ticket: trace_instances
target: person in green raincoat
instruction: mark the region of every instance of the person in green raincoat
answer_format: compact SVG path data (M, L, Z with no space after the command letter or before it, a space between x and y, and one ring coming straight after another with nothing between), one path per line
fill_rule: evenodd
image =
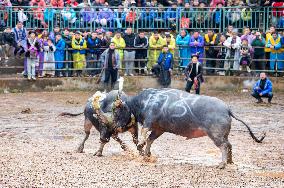
M85 66L86 62L86 58L85 53L86 55L87 44L85 39L81 36L80 32L76 32L74 38L73 36L71 45L73 50L72 57L73 55L73 66L75 70L76 68L76 76L82 76L82 70Z
M165 45L166 45L166 41L160 36L158 32L156 32L150 37L149 42L149 60L147 66L147 68L151 70L156 63L161 52L162 47Z
M112 39L111 42L113 42L115 45L116 50L119 52L120 60L123 60L123 54L124 54L123 50L126 46L125 40L121 37L121 32L118 31ZM120 68L122 68L122 62L120 65Z

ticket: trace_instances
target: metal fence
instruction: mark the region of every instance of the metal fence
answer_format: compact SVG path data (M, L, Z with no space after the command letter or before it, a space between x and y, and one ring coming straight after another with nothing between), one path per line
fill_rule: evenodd
M226 27L230 24L239 29L248 26L253 29L266 31L270 25L275 25L284 28L283 8L265 7L225 7L213 10L210 8L195 8L187 9L183 7L171 8L173 7L133 7L126 9L115 7L111 7L107 10L103 10L102 7L78 8L73 8L31 7L5 7L0 10L0 27L4 28L8 26L13 28L19 20L23 21L27 29L36 29L34 28L53 30L54 25L63 28L68 28L71 30L94 30L101 27L107 30L125 29L127 27L133 27L134 31L159 29L160 30L174 30L178 31L182 28L191 29L205 30L210 28L214 29L218 32L223 32Z

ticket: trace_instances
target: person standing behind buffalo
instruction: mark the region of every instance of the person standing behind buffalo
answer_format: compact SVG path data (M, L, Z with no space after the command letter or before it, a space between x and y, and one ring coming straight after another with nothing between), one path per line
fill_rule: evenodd
M125 75L132 76L133 76L133 70L134 66L135 54L134 44L135 36L132 32L132 28L130 27L129 26L126 30L126 32L123 38L125 42L126 46L126 49L124 51L124 57L126 72L125 70Z
M260 59L264 59L265 51L264 52L265 43L265 39L262 37L260 32L258 30L255 34L255 38L253 40L251 45L255 48L254 49L253 60L254 58L253 64L255 69L258 70L265 70L265 66L266 62L264 61L258 60Z
M159 82L161 85L163 87L168 88L171 83L171 75L173 67L174 61L173 55L170 51L169 53L169 49L167 45L164 45L160 54L157 61L157 64L153 66L153 73L157 76L159 77Z
M86 52L87 44L85 40L81 35L80 32L76 32L74 37L72 38L73 60L74 61L73 64L74 69L76 69L76 76L82 76L82 70L85 66L86 60L85 54Z
M101 43L101 38L100 40L97 36L97 32L93 31L91 35L92 36L87 39L87 47L89 48L87 56L87 60L93 62L88 62L87 64L87 68L99 68L101 67L99 62L96 61L99 60L100 51ZM89 76L93 76L100 72L99 70L91 70L87 72L89 72Z
M117 80L118 74L118 69L120 65L120 56L118 51L116 50L115 49L115 44L112 42L111 42L108 49L107 49L101 54L100 58L100 62L102 63L104 70L104 87L108 89L108 90L112 90ZM108 85L109 81L111 78L111 85L109 89Z
M186 67L188 65L189 61L189 59L191 52L189 45L190 36L187 31L183 29L184 30L181 30L179 35L177 36L176 41L177 46L178 44L179 51L179 55L181 59L179 65L182 67Z
M198 53L200 58L203 58L204 48L204 38L200 35L198 31L195 31L191 37L190 40L189 44L191 48L191 54L196 54Z
M67 49L66 50L66 55L65 60L70 62L65 63L65 68L67 69L71 69L73 68L72 59L72 54L71 56L72 49L71 51L72 45L71 46L72 40L72 36L68 29L66 29L68 28L64 29L62 36L62 38L64 41ZM71 76L72 76L72 72L71 70L67 70L64 74L66 77Z
M54 54L55 64L55 68L59 70L57 70L55 71L55 75L58 77L62 77L64 73L63 69L64 67L64 62L63 62L65 58L65 42L62 38L62 37L61 33L57 33L55 37L55 47L56 49Z
M190 93L190 92L193 85L196 93L196 94L200 94L200 88L202 81L203 83L203 78L202 74L203 70L202 65L198 60L199 57L198 54L193 54L191 57L191 61L188 65L185 70L186 81L187 81L185 90Z
M150 37L149 42L149 60L147 65L148 69L152 69L154 64L156 63L162 48L166 43L166 41L160 36L158 32L154 32L154 34Z
M146 35L145 37L145 33L144 31L140 31L138 35L135 38L134 43L134 47L138 49L136 49L135 57L136 61L135 60L135 69L136 73L139 73L140 71L140 69L142 74L143 74L148 71L146 66L147 62L146 57L147 59L147 55L148 39ZM140 59L140 61L138 61L136 60ZM141 69L142 68L142 71Z
M10 52L11 50L15 45L15 36L13 32L12 34L11 28L7 27L4 31L3 36L3 51L5 60L8 60L10 56Z
M211 29L209 29L207 33L204 37L205 39L205 48L206 58L208 58L211 60L206 60L206 66L209 68L216 68L216 59L217 52L215 47L217 44L217 34L214 34L214 31ZM207 72L207 74L212 74L216 71L213 69L209 69L205 72Z
M263 102L261 98L263 97L268 98L268 101L270 104L273 97L272 88L272 83L267 77L265 73L261 73L260 76L260 78L256 83L253 88L253 93L251 95L258 100L257 103L261 103Z

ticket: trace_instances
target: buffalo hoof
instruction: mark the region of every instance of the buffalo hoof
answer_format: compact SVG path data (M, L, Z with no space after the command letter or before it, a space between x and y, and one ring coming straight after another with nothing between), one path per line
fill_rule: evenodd
M94 156L101 157L102 157L102 152L101 151L97 151L94 155Z
M225 162L221 162L217 167L219 169L224 169L226 165L226 163Z
M121 148L125 151L129 151L128 147L126 145L122 145Z
M84 147L83 146L79 146L77 150L77 153L83 153L83 152Z
M144 156L144 151L143 150L139 150L139 154L140 156Z
M152 156L151 155L151 152L145 152L145 156L148 157Z

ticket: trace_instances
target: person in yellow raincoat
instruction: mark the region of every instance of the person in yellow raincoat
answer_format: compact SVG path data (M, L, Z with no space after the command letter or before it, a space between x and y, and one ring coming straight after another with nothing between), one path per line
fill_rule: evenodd
M125 40L121 37L121 33L118 31L112 39L111 42L113 42L115 45L116 50L119 52L120 60L123 60L123 54L124 54L123 50L126 46ZM122 68L122 64L124 64L123 61L120 65L120 68Z
M71 43L73 51L72 55L73 57L73 66L75 70L76 68L76 76L82 76L82 70L85 66L86 62L86 58L85 53L86 55L87 44L85 39L81 36L80 32L76 32L72 39L72 43Z
M151 70L153 67L157 62L159 56L161 52L162 47L165 45L166 45L166 41L160 36L158 32L156 32L150 37L149 42L149 60L147 64L147 68Z
M166 41L166 45L168 46L169 51L173 56L174 58L175 54L176 45L176 41L174 37L174 36L169 33L165 33L165 37L164 40Z

